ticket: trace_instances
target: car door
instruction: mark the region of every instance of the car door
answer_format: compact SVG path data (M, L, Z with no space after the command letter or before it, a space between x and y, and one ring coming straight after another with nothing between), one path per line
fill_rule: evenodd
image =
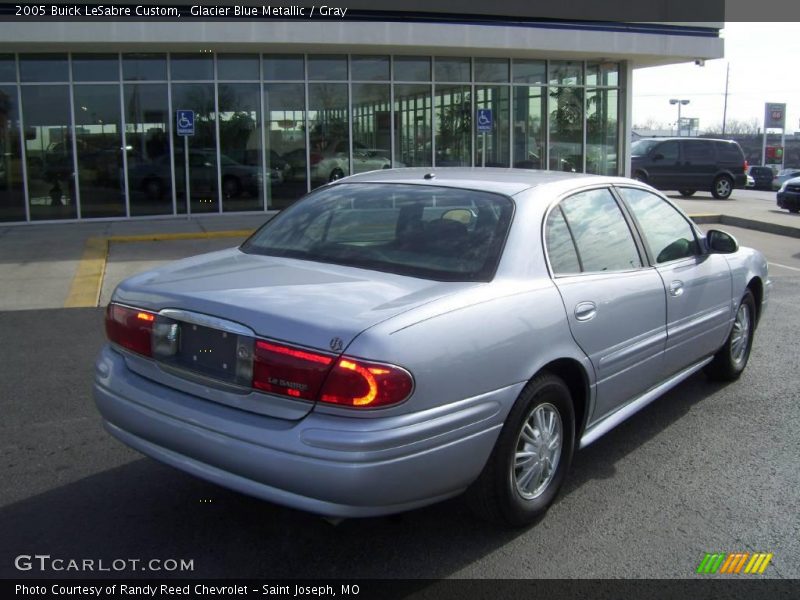
M713 353L725 342L733 312L731 269L723 255L703 253L695 229L684 215L662 197L641 188L617 187L618 191L637 224L650 258L662 280L666 291L667 325L667 340L664 359L665 376L673 374Z
M662 189L675 189L673 186L677 185L681 171L679 151L679 143L675 140L669 140L660 143L651 151L648 168L649 177L648 182L655 187Z
M711 141L699 139L681 140L681 160L683 164L679 187L692 189L707 190L711 189L714 177L718 169L715 148Z
M661 278L655 270L644 265L641 252L617 201L608 188L599 188L574 194L564 199L550 211L546 221L545 242L551 273L563 300L572 336L591 361L596 375L596 404L590 420L596 421L654 385L663 372L663 353L666 340L664 290Z

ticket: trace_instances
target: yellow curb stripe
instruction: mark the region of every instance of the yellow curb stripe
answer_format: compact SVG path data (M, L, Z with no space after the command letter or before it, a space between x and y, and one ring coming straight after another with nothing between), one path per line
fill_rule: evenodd
M97 306L102 282L105 271L108 252L108 239L99 237L89 237L86 242L82 256L72 281L64 307L68 308Z
M68 295L64 304L64 308L94 307L98 306L107 262L110 243L123 243L199 239L212 239L246 237L252 234L254 229L242 230L154 234L133 235L102 237L91 237L87 239L83 253L72 281Z
M774 556L773 553L768 553L770 554L767 554L764 561L760 566L760 567L758 571L759 574L763 574L766 568Z

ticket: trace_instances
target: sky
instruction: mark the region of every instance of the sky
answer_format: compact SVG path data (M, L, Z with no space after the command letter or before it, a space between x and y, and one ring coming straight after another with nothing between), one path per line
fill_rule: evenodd
M726 71L726 66L730 65L728 92L727 123L732 119L749 122L756 118L758 127L763 127L764 107L765 102L787 103L787 134L800 130L800 23L726 23L723 33L725 58L707 61L703 67L697 66L692 62L682 64L633 70L633 125L645 124L649 119L673 128L677 119L677 106L668 104L671 98L690 99L689 105L681 106L681 117L699 118L700 131L709 126L722 124Z

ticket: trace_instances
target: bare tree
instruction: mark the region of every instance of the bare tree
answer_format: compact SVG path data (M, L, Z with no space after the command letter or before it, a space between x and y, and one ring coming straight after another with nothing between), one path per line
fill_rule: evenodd
M752 118L748 120L730 119L726 122L725 135L735 136L738 135L756 135L761 131L758 118ZM722 123L718 122L704 129L704 134L709 135L718 135L722 133Z

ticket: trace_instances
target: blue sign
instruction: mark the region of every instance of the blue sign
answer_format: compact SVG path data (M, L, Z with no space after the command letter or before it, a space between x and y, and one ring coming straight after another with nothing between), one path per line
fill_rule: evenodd
M176 110L176 127L178 136L191 136L195 135L195 113L191 110Z
M493 115L491 109L478 109L477 114L477 132L491 132L493 128Z

